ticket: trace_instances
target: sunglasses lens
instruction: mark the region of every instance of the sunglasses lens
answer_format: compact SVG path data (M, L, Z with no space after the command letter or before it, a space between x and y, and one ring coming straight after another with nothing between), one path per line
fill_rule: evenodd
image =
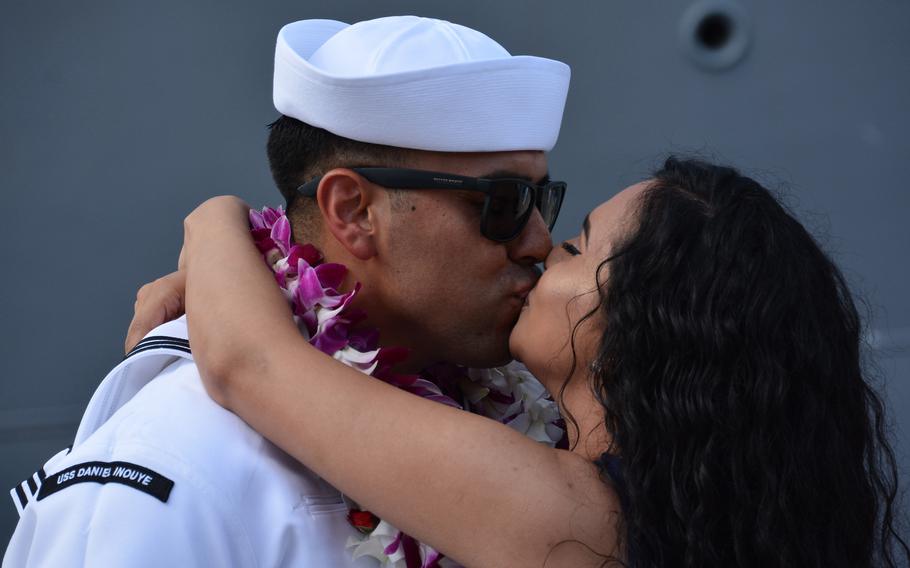
M534 203L532 190L529 186L518 183L506 181L494 184L489 195L482 229L485 235L494 240L502 241L511 239L519 233L527 221Z
M540 203L537 204L545 223L551 231L559 214L565 190L565 185L560 183L551 183L541 192Z

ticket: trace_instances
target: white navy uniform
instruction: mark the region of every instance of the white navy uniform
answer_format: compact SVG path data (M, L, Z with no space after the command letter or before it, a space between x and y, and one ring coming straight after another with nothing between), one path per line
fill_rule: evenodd
M80 424L73 447L54 456L34 476L10 492L21 517L3 560L2 568L91 566L96 567L340 567L374 568L379 562L370 558L353 559L345 544L357 531L347 522L347 507L340 492L258 434L235 415L220 407L206 394L188 346L185 318L155 328L105 379L95 393Z

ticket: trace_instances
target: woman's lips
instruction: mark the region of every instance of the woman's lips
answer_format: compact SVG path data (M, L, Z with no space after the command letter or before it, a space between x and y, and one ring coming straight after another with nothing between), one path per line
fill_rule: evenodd
M523 309L529 305L528 299L533 289L533 284L528 284L530 285L525 286L511 296L516 299L519 307Z

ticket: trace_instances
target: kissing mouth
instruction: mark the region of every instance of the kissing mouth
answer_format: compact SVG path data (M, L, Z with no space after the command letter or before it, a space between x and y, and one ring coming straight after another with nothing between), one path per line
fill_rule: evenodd
M520 309L524 309L529 306L529 296L534 286L533 282L521 287L521 288L512 295L518 302Z
M516 281L515 285L509 297L515 299L519 310L523 309L528 306L528 298L536 284L539 278L539 274L536 272L531 273L526 273L521 276L520 280Z
M527 304L527 299L531 292L532 286L529 286L513 294L513 297L517 298L523 304Z

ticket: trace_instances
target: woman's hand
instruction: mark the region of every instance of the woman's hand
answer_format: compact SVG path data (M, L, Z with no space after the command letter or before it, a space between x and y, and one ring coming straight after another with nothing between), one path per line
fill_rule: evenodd
M125 353L129 353L138 342L153 329L162 324L180 317L185 313L186 270L181 268L174 272L142 286L137 293L136 301L134 305L134 316L129 327L125 342Z
M239 231L249 232L249 220L250 206L238 197L232 196L217 196L207 200L194 209L184 220L184 247L180 254L181 269L189 264L193 255L206 252L206 246L195 247L190 245L193 237L207 237L217 233L223 229L235 233Z
M157 326L180 317L185 313L186 284L188 255L187 247L183 245L178 260L178 270L144 285L139 289L134 306L134 316L129 326L124 346L125 354L129 352L144 336ZM250 207L238 198L230 196L220 196L208 200L196 208L184 221L185 242L191 229L198 233L206 231L211 224L220 225L227 219L242 221L244 228Z

